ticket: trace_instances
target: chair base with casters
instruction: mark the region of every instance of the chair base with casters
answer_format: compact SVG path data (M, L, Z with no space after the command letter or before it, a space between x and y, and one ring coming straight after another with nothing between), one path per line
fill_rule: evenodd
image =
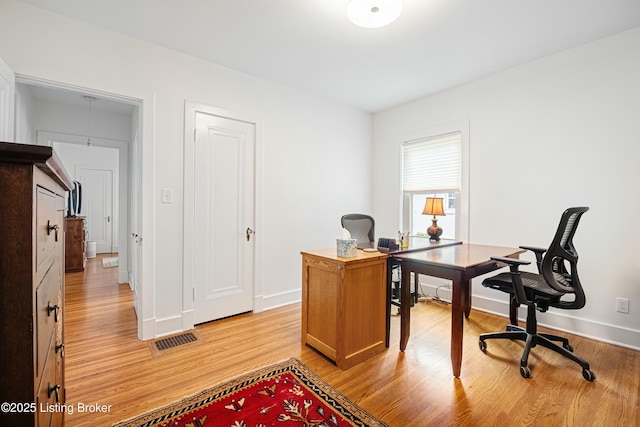
M583 308L586 302L585 294L581 285L577 270L578 255L572 242L576 229L582 215L590 209L587 207L576 207L568 209L563 213L553 241L548 249L534 247L520 246L520 248L531 251L535 254L538 273L520 272L519 266L532 264L528 261L512 258L494 257L490 259L507 265L510 271L485 279L481 284L486 287L510 294L509 324L504 332L487 333L479 335L479 348L486 353L487 346L486 339L506 339L523 341L525 345L520 364L520 374L525 378L532 376L527 362L532 349L539 345L549 349L571 360L581 366L583 377L589 381L594 381L596 376L590 369L589 363L574 354L573 349L566 338L537 331L536 311L545 312L551 307L559 309L574 310ZM517 308L524 304L527 308L526 328L518 326Z
M539 345L552 350L557 353L579 364L582 368L582 374L585 379L589 381L594 381L596 376L590 369L589 363L574 354L573 349L566 338L550 334L537 332L536 309L534 305L528 305L527 322L526 329L513 324L507 325L505 332L486 333L479 336L479 346L482 351L486 353L487 345L486 340L493 339L506 339L524 341L525 345L522 357L520 361L520 373L523 378L530 378L531 374L528 364L528 359L531 349ZM560 342L562 346L555 343Z

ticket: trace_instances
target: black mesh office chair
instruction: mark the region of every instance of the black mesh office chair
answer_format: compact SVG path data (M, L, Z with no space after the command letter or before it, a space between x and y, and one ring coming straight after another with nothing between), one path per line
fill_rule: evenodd
M583 377L590 382L595 380L595 374L591 371L588 363L574 354L573 349L566 338L537 332L536 310L544 313L550 307L572 310L584 308L586 298L578 276L577 267L578 256L572 241L581 216L588 211L589 207L577 207L568 209L563 213L553 241L548 249L523 246L521 248L535 252L538 274L519 271L519 266L531 263L528 261L498 257L492 259L507 264L511 271L484 280L482 285L510 294L510 325L502 332L481 334L479 338L480 349L486 353L486 339L503 339L520 340L526 342L520 364L520 373L525 378L529 378L528 356L532 348L538 345L548 348L578 363L582 368ZM527 305L526 329L518 326L517 309L520 305ZM554 341L561 342L562 346L558 345Z

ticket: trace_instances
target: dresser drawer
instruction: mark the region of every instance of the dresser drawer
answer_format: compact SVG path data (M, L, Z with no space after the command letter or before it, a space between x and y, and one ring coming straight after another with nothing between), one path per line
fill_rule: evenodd
M64 231L63 228L64 224L59 223L58 204L60 198L53 193L41 187L37 187L36 194L36 265L37 278L41 278L48 269L55 258L55 250L58 243L62 241Z
M34 331L36 335L36 376L41 376L50 346L55 346L55 340L54 336L62 322L61 296L60 281L60 267L59 263L54 263L45 275L42 281L36 290L36 330Z
M63 403L63 391L61 381L57 374L58 356L55 351L54 343L52 343L46 354L46 358L42 375L41 377L37 394L37 412L38 427L51 426L53 420L57 418L56 413L61 411L55 409L55 405Z

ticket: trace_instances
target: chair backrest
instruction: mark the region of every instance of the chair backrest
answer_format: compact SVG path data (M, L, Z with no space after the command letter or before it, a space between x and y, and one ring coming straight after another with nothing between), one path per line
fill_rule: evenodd
M341 223L342 227L348 230L353 238L357 239L359 244L370 242L374 242L375 236L375 221L371 216L363 214L346 214L341 217Z
M580 282L577 269L578 254L573 244L573 238L579 222L582 215L590 209L587 207L574 207L568 209L563 213L557 230L553 240L542 261L541 272L545 280L551 287L560 292L574 294L574 301L562 301L551 305L567 309L579 309L585 306L586 301L583 289Z

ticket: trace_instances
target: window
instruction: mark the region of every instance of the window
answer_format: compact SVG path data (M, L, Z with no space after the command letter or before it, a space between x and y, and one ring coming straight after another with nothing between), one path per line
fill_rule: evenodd
M468 240L468 189L467 180L468 124L460 123L448 126L429 132L424 132L406 139L402 145L402 193L403 197L402 216L402 230L416 236L427 236L426 230L431 224L432 216L422 214L426 197L443 197L445 215L437 217L439 226L443 229L442 238Z
M428 237L427 228L432 225L432 216L422 214L426 197L440 197L444 199L443 204L445 208L445 216L437 216L438 224L443 230L441 238L448 239L456 239L455 231L456 229L455 212L455 193L430 193L426 194L410 194L411 212L410 222L411 226L407 231L412 235L417 236Z

